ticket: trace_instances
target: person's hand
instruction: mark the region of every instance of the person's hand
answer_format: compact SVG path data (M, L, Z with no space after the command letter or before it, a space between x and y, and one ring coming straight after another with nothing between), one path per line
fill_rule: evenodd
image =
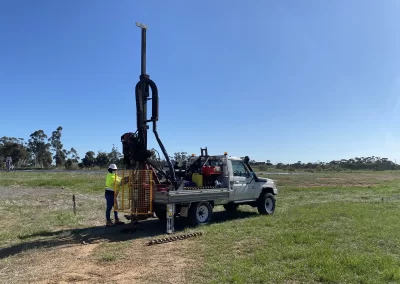
M124 177L124 179L120 182L125 184L129 183L129 177Z

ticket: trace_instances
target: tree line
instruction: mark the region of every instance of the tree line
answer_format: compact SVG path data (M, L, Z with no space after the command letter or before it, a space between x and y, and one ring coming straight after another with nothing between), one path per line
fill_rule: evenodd
M37 130L30 134L28 141L26 141L22 138L8 137L4 136L0 138L0 167L5 167L5 162L7 157L11 157L13 165L18 168L30 167L43 168L65 168L70 169L104 167L111 163L115 163L119 167L123 167L123 156L114 145L109 152L101 151L89 151L81 158L75 148L65 149L61 140L63 128L60 126L48 136L43 130ZM331 170L399 170L400 166L396 163L386 158L372 156L370 157L357 157L349 159L334 160L329 162L313 162L281 163L274 164L269 160L261 163L251 159L250 164L257 167L260 171L265 171L269 169L276 169L285 171L306 170L310 171ZM170 159L179 163L186 161L190 156L185 152L176 152ZM165 161L154 155L153 159Z
M378 171L387 170L396 170L400 169L400 165L386 158L372 156L368 157L357 157L349 159L333 160L329 162L310 162L304 163L301 161L294 163L280 163L274 164L269 160L262 162L250 161L250 164L257 166L259 170L263 170L265 171L272 168L282 170L292 171L299 170L313 171L330 170L340 171L343 170L374 170Z
M110 152L98 151L97 154L93 151L86 152L84 157L80 158L79 154L75 148L65 149L61 140L63 128L60 126L48 136L43 130L37 130L30 134L28 141L23 138L10 137L4 136L0 138L0 157L1 167L5 166L6 157L11 157L14 167L19 168L29 167L42 168L51 168L51 167L72 169L83 168L92 168L96 166L102 168L108 166L109 163L114 163L118 165L122 165L122 155L114 145Z

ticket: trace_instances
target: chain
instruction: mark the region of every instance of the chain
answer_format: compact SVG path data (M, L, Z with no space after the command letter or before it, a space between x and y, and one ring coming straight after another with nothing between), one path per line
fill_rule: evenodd
M202 234L202 232L197 232L195 233L190 233L177 236L174 236L166 238L153 240L147 243L148 246L152 245L165 243L175 241L182 240L186 239L190 237L201 236Z

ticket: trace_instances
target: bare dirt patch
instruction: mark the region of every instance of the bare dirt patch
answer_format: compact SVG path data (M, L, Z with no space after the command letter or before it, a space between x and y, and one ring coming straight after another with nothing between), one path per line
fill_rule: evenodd
M95 253L102 243L80 244L67 245L50 249L31 250L5 259L0 262L0 282L5 283L121 283L186 283L186 271L193 264L187 257L187 250L194 240L189 240L152 246L145 245L151 238L128 241L128 245L115 252L117 256L115 261L108 262L99 260Z

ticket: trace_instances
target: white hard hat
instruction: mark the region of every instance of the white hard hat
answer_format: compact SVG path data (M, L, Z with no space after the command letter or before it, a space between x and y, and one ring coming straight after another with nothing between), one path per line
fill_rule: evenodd
M110 164L109 167L109 169L117 170L117 166L114 164Z

